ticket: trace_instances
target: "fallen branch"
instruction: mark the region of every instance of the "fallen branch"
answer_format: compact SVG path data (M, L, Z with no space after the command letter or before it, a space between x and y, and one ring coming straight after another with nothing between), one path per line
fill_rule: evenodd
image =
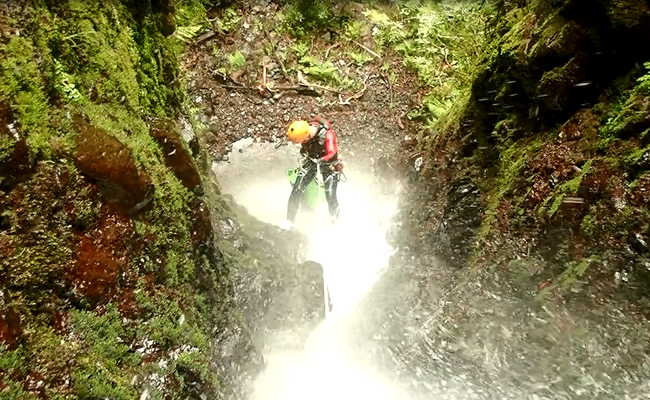
M195 45L199 45L204 42L209 40L217 36L217 32L213 31L209 31L199 36L195 41Z
M298 83L305 86L312 88L316 88L319 89L338 94L340 95L341 93L340 91L324 86L316 84L314 84L306 80L306 79L300 70L297 74Z
M381 55L372 50L371 49L356 41L351 41L355 44L363 49L376 58L381 58Z

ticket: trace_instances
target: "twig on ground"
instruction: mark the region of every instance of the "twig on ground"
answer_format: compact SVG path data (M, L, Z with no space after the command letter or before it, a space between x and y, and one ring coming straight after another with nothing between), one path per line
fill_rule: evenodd
M355 44L363 49L376 58L381 58L381 55L372 50L371 49L356 41L351 41Z
M339 47L340 46L340 42L338 42L328 47L325 54L325 59L328 59L330 51L335 48Z

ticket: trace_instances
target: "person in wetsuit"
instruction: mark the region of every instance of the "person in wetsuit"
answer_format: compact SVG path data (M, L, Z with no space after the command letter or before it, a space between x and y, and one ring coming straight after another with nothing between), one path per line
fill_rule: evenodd
M296 180L293 185L287 208L287 220L289 224L293 224L301 202L306 187L315 176L319 164L323 179L326 198L328 203L329 213L333 221L339 216L339 206L337 198L337 187L342 166L338 158L337 134L332 128L331 122L317 116L310 122L302 120L292 122L288 129L287 134L289 140L302 146L300 152L304 159Z

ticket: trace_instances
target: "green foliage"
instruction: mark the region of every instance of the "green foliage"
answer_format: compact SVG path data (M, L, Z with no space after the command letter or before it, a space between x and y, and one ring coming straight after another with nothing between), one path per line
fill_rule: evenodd
M64 67L56 58L54 61L54 87L61 97L63 97L67 102L76 103L82 100L82 96L73 81L73 77L65 71Z
M176 38L185 43L189 42L204 28L200 25L192 25L188 26L182 26L177 28L174 34L175 34Z
M474 4L465 2L453 3L416 2L401 3L398 16L392 17L378 10L371 10L366 13L367 18L380 28L374 39L382 46L394 48L403 58L405 65L416 72L422 81L432 89L424 104L429 110L428 119L433 123L443 117L451 108L454 102L464 98L464 94L468 89L474 76L475 68L484 50L485 40L483 29L488 12Z
M598 261L598 257L589 257L581 260L569 262L566 266L565 270L554 280L553 284L543 289L539 294L540 297L544 297L552 291L558 289L565 291L575 287L581 277L582 278L592 264Z
M641 93L645 95L650 96L650 62L645 62L644 66L646 70L646 74L639 78L638 77L638 82L639 84L637 88L640 94Z
M176 5L176 12L175 16L177 24L180 27L199 26L199 29L207 28L209 24L207 16L207 9L210 5L210 2L206 0L179 0Z
M354 62L356 65L360 67L364 65L373 60L372 56L365 52L363 52L349 51L347 54Z
M246 58L241 51L237 50L237 51L227 55L227 59L230 71L235 71L241 69L245 66L246 62Z
M352 87L356 84L354 81L341 73L337 67L331 61L322 61L315 57L307 55L301 58L299 61L302 67L302 71L309 76L327 84L333 84L338 86L347 88Z
M292 52L295 54L298 59L305 57L308 53L310 49L310 44L305 41L297 40L291 47Z
M316 31L320 31L326 29L336 29L342 25L344 18L333 14L333 9L334 3L330 0L293 0L285 7L283 17L283 25L284 29L297 37L304 37Z
M364 31L368 26L367 22L362 20L354 19L345 24L342 35L342 38L349 41L359 39Z
M237 8L233 7L227 7L223 12L222 16L215 21L215 23L218 29L224 32L230 32L234 30L239 24L242 18L242 17L239 13Z
M630 136L635 136L640 138L645 134L641 127L646 126L650 121L650 72L647 73L634 81L634 87L624 90L613 103L605 115L604 122L600 129L600 134L602 138L600 145L601 149L607 149L617 139L621 138L625 139ZM629 79L623 80L622 85L631 85ZM650 67L650 63L646 63L646 67Z

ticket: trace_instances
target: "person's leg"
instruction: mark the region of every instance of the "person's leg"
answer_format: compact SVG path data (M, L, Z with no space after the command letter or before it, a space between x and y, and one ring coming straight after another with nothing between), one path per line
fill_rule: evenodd
M338 218L340 209L337 197L337 189L339 178L339 174L329 168L329 166L323 166L321 169L322 174L324 183L325 195L328 203L329 213L332 218Z
M302 200L303 194L306 187L314 177L316 173L316 164L310 160L306 160L299 171L295 182L294 182L291 194L289 198L287 210L287 220L293 223Z

